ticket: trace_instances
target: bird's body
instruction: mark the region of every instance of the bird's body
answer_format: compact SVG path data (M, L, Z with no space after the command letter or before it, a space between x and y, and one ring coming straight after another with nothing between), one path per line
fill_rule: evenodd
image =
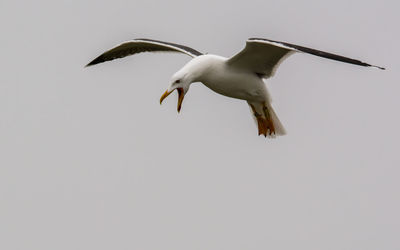
M260 102L269 100L265 84L262 79L256 74L242 70L237 70L233 67L227 64L228 58L216 55L201 55L188 62L178 73L182 71L185 72L190 72L196 76L193 82L200 82L212 90L222 95L233 98L249 101Z
M301 52L361 66L373 67L384 69L380 67L372 65L353 59L330 53L288 43L259 38L249 38L244 49L232 57L228 58L216 55L205 55L189 47L177 44L147 39L137 39L123 43L105 52L87 65L88 66L142 52L165 51L178 52L186 54L194 58L176 72L172 77L170 86L160 99L160 103L171 93L176 89L178 92L178 112L180 111L182 102L185 95L189 89L191 83L200 82L212 90L222 95L247 101L251 109L254 118L258 126L258 134L271 137L278 135L284 135L285 131L274 110L271 105L271 99L263 80L273 76L280 63L287 57L295 52Z

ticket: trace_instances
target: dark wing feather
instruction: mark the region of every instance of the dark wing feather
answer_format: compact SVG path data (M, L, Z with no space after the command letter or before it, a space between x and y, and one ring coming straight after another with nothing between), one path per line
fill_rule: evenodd
M375 67L380 69L385 70L385 68L378 66L373 65L354 59L331 53L318 50L306 47L293 44L289 43L271 40L267 39L259 38L251 38L248 40L257 40L271 42L281 44L290 48L306 53L322 57L329 59L357 65L362 66L371 67Z
M186 46L172 43L159 41L155 40L145 39L137 39L125 42L105 52L93 60L85 66L89 66L119 58L122 58L131 55L144 52L162 52L160 51L169 52L177 52L186 54L192 57L202 55L202 53L196 50Z
M293 44L261 38L249 38L245 48L240 52L228 60L228 63L234 66L250 70L265 77L269 77L272 76L279 64L289 55L294 52L302 52L326 58L343 62L362 66L373 67L384 69L384 68L366 63L358 60L338 55Z

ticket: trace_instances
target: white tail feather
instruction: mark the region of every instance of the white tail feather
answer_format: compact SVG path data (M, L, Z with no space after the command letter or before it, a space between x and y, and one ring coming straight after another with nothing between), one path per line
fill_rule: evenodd
M273 108L269 103L255 102L248 102L253 114L255 121L258 126L258 131L259 135L263 135L266 137L273 137L287 134L282 124L278 118Z
M270 104L267 104L266 106L267 108L275 128L275 131L276 135L285 135L286 133L286 131L284 127L277 116L274 110Z

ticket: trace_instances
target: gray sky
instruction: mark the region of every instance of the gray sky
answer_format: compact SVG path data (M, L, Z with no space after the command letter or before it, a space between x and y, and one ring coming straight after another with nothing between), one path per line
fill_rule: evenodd
M400 249L399 145L400 138L398 56L399 32L399 1L240 1L132 1L4 1L0 2L1 53L0 102L0 249L48 250L61 249L221 250L300 249L309 250ZM289 134L274 140L259 137L246 103L218 95L200 84L193 85L184 101L181 114L176 113L176 93L159 106L159 98L168 86L170 76L188 61L189 57L177 54L143 54L85 69L84 65L107 49L125 40L143 37L185 44L203 52L229 56L241 51L248 37L262 37L285 41L345 55L389 68L383 71L340 63L302 54L293 55L282 64L275 77L266 82L274 99L273 106Z

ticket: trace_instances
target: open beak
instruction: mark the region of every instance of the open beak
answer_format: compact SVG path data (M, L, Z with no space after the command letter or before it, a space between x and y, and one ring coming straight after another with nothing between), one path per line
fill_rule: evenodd
M183 88L177 88L178 96L178 98L177 111L180 112L183 99L184 99L184 93ZM170 93L168 90L161 96L160 100L160 104L162 104L163 100L173 92L173 89Z

